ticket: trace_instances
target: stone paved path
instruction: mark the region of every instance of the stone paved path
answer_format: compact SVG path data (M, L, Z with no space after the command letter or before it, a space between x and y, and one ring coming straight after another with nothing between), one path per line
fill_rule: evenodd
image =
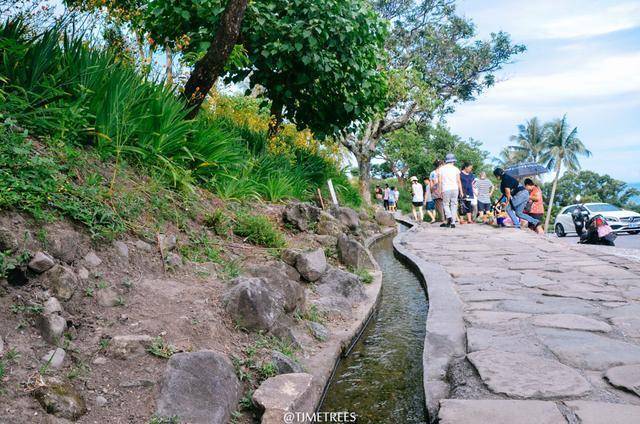
M463 226L453 230L426 225L405 233L398 242L409 252L431 266L438 266L444 273L427 271L426 285L451 286L461 301L465 338L460 337L463 354L453 356L441 374L449 389L431 395L427 384L427 403L440 400L439 421L446 424L580 423L640 424L640 263L605 253L596 256L578 246L571 246L527 232L476 225ZM438 337L427 338L425 369L430 360L439 361ZM437 299L430 299L433 308Z

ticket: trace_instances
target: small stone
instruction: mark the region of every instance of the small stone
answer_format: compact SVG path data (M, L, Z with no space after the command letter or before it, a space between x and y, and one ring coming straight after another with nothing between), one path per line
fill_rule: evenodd
M0 226L0 251L6 252L7 250L12 251L18 250L19 246L18 240L14 232L5 227Z
M326 271L327 267L327 262L323 249L318 249L313 251L301 253L297 256L296 263L296 268L304 279L310 282L314 282L321 278Z
M171 234L170 235L160 234L158 237L160 244L162 248L165 253L171 251L176 248L177 243L177 239L175 235Z
M636 394L636 395L640 396L640 364L633 364L635 365L620 366L608 369L605 374L605 377L613 386L627 390Z
M313 376L305 373L295 373L291 374L284 374L269 378L263 382L253 395L253 401L263 409L262 424L280 424L284 422L290 422L284 419L286 412L313 412L315 408L313 401L313 396L311 396Z
M62 306L58 300L58 299L54 297L50 297L44 304L43 314L62 314L63 310Z
M165 261L168 266L172 268L177 268L182 266L183 265L183 261L181 256L176 253L173 252L169 252L166 256Z
M98 290L96 295L96 299L99 305L105 307L114 307L118 305L121 301L120 297L114 289L110 288L106 288Z
M390 213L382 209L378 209L375 213L375 219L378 224L382 226L391 227L395 227L396 225L395 219L393 215L393 214Z
M588 401L564 401L564 404L572 410L578 418L581 424L638 424L640 421L640 406Z
M329 335L329 330L323 325L319 323L315 322L308 321L307 326L309 330L313 337L320 341L324 341L328 339Z
M558 328L578 330L603 332L607 332L611 331L611 326L601 321L574 314L548 314L546 315L537 315L532 318L532 323L537 326Z
M103 365L107 363L107 358L101 356L97 356L92 362L92 364L97 365Z
M440 424L566 424L565 419L553 402L549 401L521 400L475 400L445 399L440 402L440 409L438 415Z
M77 272L78 278L84 281L88 280L90 275L89 276L89 272L85 267L81 266L79 268L78 266Z
M96 406L101 407L105 406L108 402L106 398L100 395L96 397L95 402Z
M56 378L50 378L45 381L45 385L34 390L33 394L43 408L49 413L61 418L72 420L74 421L87 412L86 404L80 393L75 390L73 386Z
M113 245L116 250L116 253L121 257L125 259L129 259L129 249L126 243L125 243L121 241L114 241Z
M291 266L296 266L298 255L302 252L298 249L293 249L289 248L284 250L283 250L281 254L281 259L287 264Z
M150 387L154 386L155 383L153 381L145 379L142 379L138 380L133 380L121 382L118 386L124 388L146 387Z
M97 256L95 252L91 251L85 255L84 259L85 263L90 267L88 268L95 268L101 265L102 264L102 260Z
M3 338L0 335L0 358L4 353L4 349L5 347Z
M152 245L142 240L137 240L134 244L137 249L149 253L154 251L156 249Z
M153 337L146 335L121 335L117 336L114 336L111 341L108 349L112 356L119 359L127 359L145 354L147 349L153 342Z
M66 320L58 314L40 314L36 320L36 324L44 340L53 345L56 345L60 342L65 330L67 329Z
M482 380L493 392L514 397L543 399L564 396L581 396L591 391L591 387L584 378L573 369L556 361L550 360L540 357L523 354L498 351L491 349L468 354L467 357L478 371Z
M62 367L66 354L66 352L61 348L57 348L50 351L41 358L44 365L50 368L58 369L58 368Z
M60 265L56 265L45 273L43 276L45 283L55 297L64 301L68 301L73 295L77 286L77 279L74 273L68 268Z
M37 252L31 260L28 265L29 269L33 271L38 273L42 273L47 271L52 268L56 264L53 258L47 254L43 252Z
M273 363L277 367L278 374L299 373L303 372L302 366L295 361L291 358L278 351L273 350L271 354L271 359Z

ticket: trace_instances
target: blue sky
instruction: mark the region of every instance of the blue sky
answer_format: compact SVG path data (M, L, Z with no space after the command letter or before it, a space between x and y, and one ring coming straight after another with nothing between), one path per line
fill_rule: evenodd
M578 127L579 136L593 153L593 157L582 160L583 168L610 175L628 182L640 182L640 0L605 1L589 0L541 0L531 1L509 0L458 0L459 12L475 21L480 36L487 36L490 32L502 30L510 33L514 41L525 44L528 50L498 74L498 83L483 94L476 101L458 106L456 112L447 119L453 131L464 138L471 137L481 140L493 156L509 143L509 136L517 132L516 125L534 116L548 120L567 114L570 124Z

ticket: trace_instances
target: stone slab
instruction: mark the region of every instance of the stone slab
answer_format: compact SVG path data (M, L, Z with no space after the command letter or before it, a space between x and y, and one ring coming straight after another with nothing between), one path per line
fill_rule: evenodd
M563 403L568 407L573 410L576 415L579 419L581 424L638 424L640 421L640 407L631 405L607 403L603 402L581 401L568 401Z
M473 311L469 313L466 313L464 318L466 322L472 325L489 326L511 326L518 325L519 321L530 317L530 314L508 312L490 311Z
M607 332L611 331L611 326L604 322L574 314L547 314L534 316L531 321L534 325L542 327L551 327L555 328L579 330L603 332Z
M519 332L514 334L472 327L467 329L467 348L468 352L472 352L490 349L514 353L524 353L536 356L542 356L544 352L544 346L534 338L523 335Z
M566 424L565 419L553 402L547 401L519 400L470 400L446 399L441 402L439 417L439 424Z
M542 342L546 344L559 359L563 363L579 368L593 370L604 370L616 366L634 364L640 362L640 346L584 331L560 330L548 328L541 328L536 330Z
M608 369L605 374L605 378L614 386L632 392L639 396L640 396L640 363L635 365L621 366Z
M540 314L559 313L568 313L586 315L595 315L599 309L583 300L568 298L556 298L540 296L527 300L508 300L501 302L500 306L503 310L508 311L524 313Z
M494 393L505 394L512 397L543 399L586 395L592 388L585 379L573 369L556 361L519 353L502 352L490 349L467 354L467 357L478 371L483 381Z

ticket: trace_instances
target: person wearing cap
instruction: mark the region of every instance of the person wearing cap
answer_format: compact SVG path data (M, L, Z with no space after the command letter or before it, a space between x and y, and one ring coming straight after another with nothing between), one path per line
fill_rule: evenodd
M520 219L527 221L531 228L539 234L543 234L542 226L539 220L523 212L529 200L529 192L515 178L508 174L501 168L496 168L493 175L500 180L500 189L505 199L504 205L506 206L506 211L511 218L516 228L519 228Z
M411 186L412 198L412 211L415 222L422 222L424 219L423 210L424 198L424 194L423 187L416 176L412 176L410 180L412 184Z
M443 201L443 208L445 213L446 221L441 227L455 228L458 206L458 200L460 195L463 191L460 175L460 170L455 165L456 159L454 155L450 153L445 156L445 164L438 170L438 179L441 186Z

